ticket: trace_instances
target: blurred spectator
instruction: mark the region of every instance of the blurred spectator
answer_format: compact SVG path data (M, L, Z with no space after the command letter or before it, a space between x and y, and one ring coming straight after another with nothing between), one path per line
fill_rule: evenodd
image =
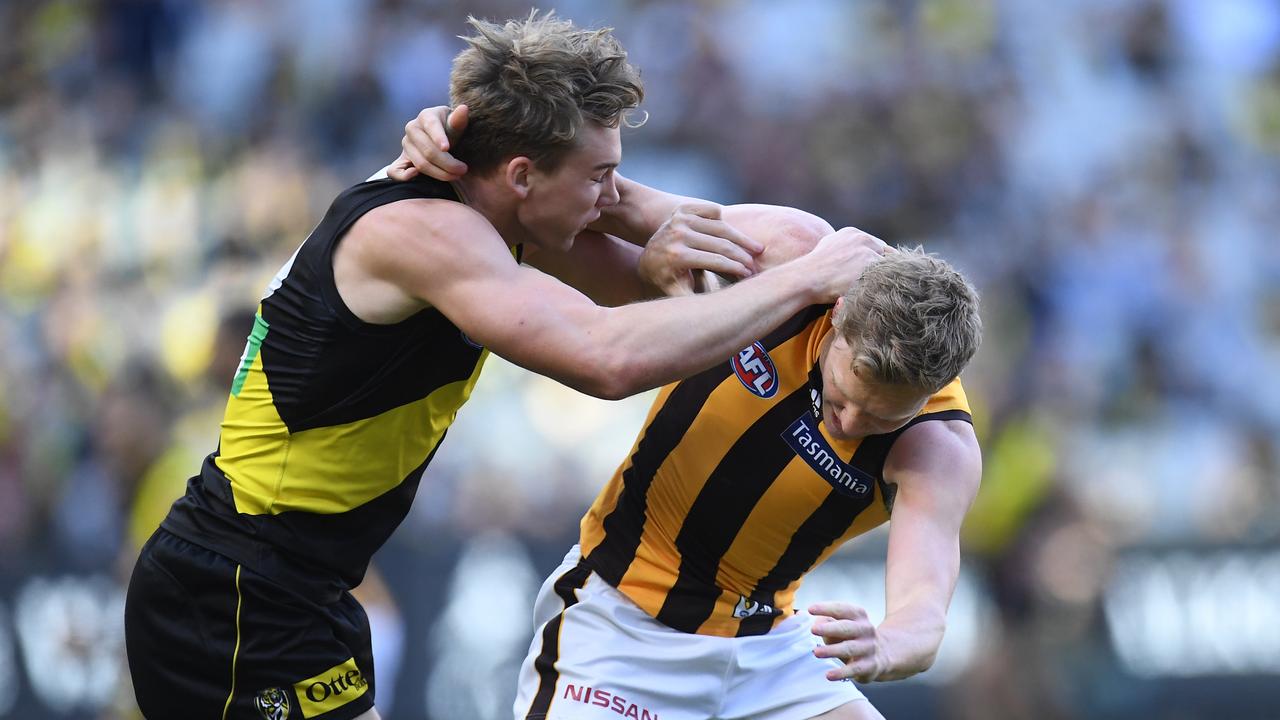
M986 482L965 534L970 555L987 569L1000 611L999 632L956 692L982 717L1107 717L1136 709L1140 701L1107 684L1102 699L1079 697L1091 666L1110 667L1096 613L1111 556L1129 546L1280 543L1280 386L1270 376L1280 364L1280 204L1280 5L1270 0L1151 0L1038 3L991 0L803 0L616 0L562 4L560 12L586 24L612 24L646 75L648 124L629 133L623 171L663 187L720 200L788 203L884 237L944 253L981 286L987 329L984 346L966 380L987 454ZM401 126L421 107L446 102L449 67L466 10L456 3L361 0L181 2L177 0L40 0L0 4L0 477L0 578L44 561L82 570L122 568L215 444L222 406L262 288L319 218L333 195L396 157ZM397 541L408 551L482 530L558 544L627 448L649 402L596 403L493 359ZM387 573L386 643L394 647L424 608L396 607L397 575ZM526 14L527 4L488 0L467 7L492 19Z

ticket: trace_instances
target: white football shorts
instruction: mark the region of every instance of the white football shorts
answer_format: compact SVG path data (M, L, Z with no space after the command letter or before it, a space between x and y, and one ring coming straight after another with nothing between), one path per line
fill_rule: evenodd
M808 631L813 619L805 613L790 616L766 635L732 638L683 633L659 623L605 581L579 564L580 552L576 545L542 586L535 603L535 635L520 672L514 715L515 720L616 720L620 717L641 720L806 720L852 701L867 701L853 683L828 681L824 674L839 662L812 655L818 639Z

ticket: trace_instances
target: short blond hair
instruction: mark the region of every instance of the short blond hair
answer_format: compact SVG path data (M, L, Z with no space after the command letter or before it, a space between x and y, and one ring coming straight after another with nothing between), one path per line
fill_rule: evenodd
M470 124L452 152L474 170L487 171L510 157L528 156L543 169L552 170L571 146L584 123L590 121L606 127L618 127L644 97L639 72L627 62L627 54L609 28L585 30L555 16L553 11L540 15L535 9L525 20L512 20L500 25L471 17L467 19L476 34L462 38L469 46L454 58L450 91L452 105L467 104Z
M844 296L841 310L833 319L836 328L850 345L854 355L854 364L869 371L873 379L881 383L910 386L935 393L955 379L974 355L980 343L982 330L977 292L965 278L947 263L917 247L891 253L867 267L857 284Z

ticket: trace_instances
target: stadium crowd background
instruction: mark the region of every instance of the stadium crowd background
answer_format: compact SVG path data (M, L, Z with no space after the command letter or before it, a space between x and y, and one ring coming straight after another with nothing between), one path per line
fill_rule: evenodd
M882 708L924 718L1108 718L1277 717L1280 692L1280 241L1280 4L1266 0L1091 0L1069 3L978 0L569 0L553 7L583 25L613 25L645 77L648 124L625 135L623 172L660 187L716 200L790 204L898 243L921 243L962 267L984 295L985 345L965 377L987 460L982 493L965 528L966 574L948 641L970 649L943 677L870 688ZM403 124L422 107L447 102L447 77L466 13L497 19L527 14L527 3L387 0L44 0L0 3L0 687L0 718L133 718L119 630L121 590L136 550L216 442L217 424L258 296L337 193L395 158ZM412 514L377 561L381 580L364 592L377 629L379 702L388 718L507 718L511 675L527 644L533 590L573 539L578 516L629 447L649 399L598 403L494 360L426 478ZM874 580L884 537L854 547L831 563Z

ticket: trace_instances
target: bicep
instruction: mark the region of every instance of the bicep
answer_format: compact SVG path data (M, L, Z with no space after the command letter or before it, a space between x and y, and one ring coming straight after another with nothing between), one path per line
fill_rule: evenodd
M586 330L594 317L603 310L583 294L534 268L516 266L501 276L459 278L439 294L439 309L471 337L505 358L535 371L552 372L584 344Z
M889 551L886 573L886 599L889 612L907 605L922 603L944 613L959 574L959 532L964 517L976 493L981 474L979 450L971 426L963 421L931 421L913 427L897 441L886 466L886 477L897 486L890 526Z
M596 319L605 311L580 292L535 269L518 265L507 246L488 223L465 208L397 202L380 214L378 226L364 235L369 252L365 257L373 273L398 286L405 293L439 310L468 336L515 363L558 379L573 379Z

